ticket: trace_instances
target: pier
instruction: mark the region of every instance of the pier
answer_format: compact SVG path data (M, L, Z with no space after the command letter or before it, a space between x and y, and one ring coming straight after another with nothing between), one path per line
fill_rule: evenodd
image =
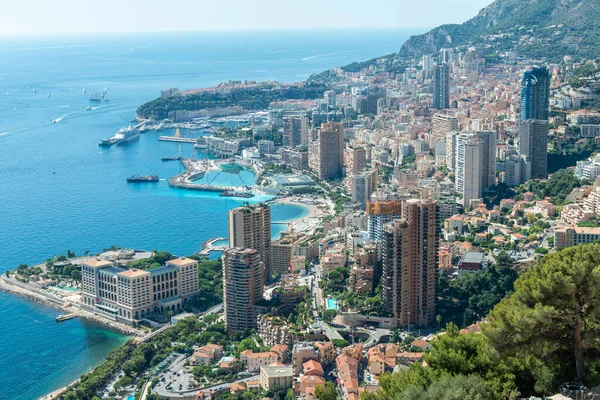
M216 237L218 238L213 238L208 240L203 243L202 248L203 248L200 252L196 253L201 257L208 257L211 251L223 251L227 249L229 247L224 245L220 246L215 246L214 243L225 240L227 239L223 237Z
M61 315L60 315L56 317L56 321L59 322L65 321L71 319L76 318L77 315L72 313L67 314Z

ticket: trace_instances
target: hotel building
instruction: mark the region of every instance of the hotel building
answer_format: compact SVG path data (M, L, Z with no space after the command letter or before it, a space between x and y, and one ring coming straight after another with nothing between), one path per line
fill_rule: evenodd
M185 303L199 293L198 274L198 262L192 259L180 258L168 261L165 266L149 270L133 269L125 269L113 266L113 262L93 257L82 264L82 301L84 305L113 318L124 322L131 323L136 320L149 317L153 313L163 313L169 311L176 313L182 310Z

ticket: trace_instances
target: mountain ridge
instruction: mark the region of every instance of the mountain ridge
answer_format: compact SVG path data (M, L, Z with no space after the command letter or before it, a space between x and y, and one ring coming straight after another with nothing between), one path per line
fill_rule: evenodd
M497 56L507 52L515 52L519 55L528 58L545 58L551 61L557 61L566 55L589 59L596 58L600 52L600 1L596 0L496 0L479 12L476 16L461 24L447 24L436 27L424 34L412 36L401 47L399 55L404 58L419 57L425 54L435 54L443 47L460 47L477 46L482 48L487 56Z

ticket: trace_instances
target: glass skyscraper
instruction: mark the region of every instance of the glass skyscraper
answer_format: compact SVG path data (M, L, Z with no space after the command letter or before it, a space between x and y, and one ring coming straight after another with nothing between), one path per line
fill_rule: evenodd
M540 67L529 71L525 71L521 85L520 121L522 122L530 119L539 120L548 120L549 116L549 105L550 81L549 70L545 67Z

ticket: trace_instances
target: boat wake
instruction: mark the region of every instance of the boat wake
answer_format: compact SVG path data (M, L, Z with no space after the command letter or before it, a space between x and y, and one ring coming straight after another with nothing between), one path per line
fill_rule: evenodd
M68 113L61 116L53 120L52 119L52 123L58 123L65 119L67 117L73 114L77 113L77 111L73 111L73 112Z
M331 53L316 55L302 58L302 61L306 61L318 58L341 54L344 52L333 52L335 53Z
M107 105L102 105L104 106L99 106L89 108L92 110L95 110L110 107Z
M69 105L60 105L56 107L60 108L71 108L71 106Z
M0 133L0 137L5 136L11 133L11 131L6 131L8 132Z

